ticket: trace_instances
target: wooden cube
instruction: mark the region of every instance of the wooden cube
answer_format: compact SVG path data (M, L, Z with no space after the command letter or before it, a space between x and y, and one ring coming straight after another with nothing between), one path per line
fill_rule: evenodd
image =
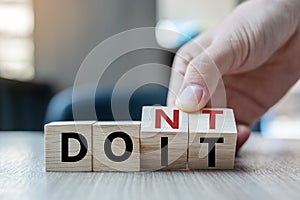
M96 122L86 121L81 121L77 122L71 121L73 122L55 122L45 125L45 161L46 171L92 171L92 124Z
M177 109L173 108L158 106L152 106L150 107L143 107L142 117L140 138L141 146L141 170L159 170L182 169L186 169L187 163L188 132L188 117L187 113L182 112Z
M190 169L234 169L234 164L236 148L237 133L235 121L233 111L232 109L204 109L199 112L190 114L189 115L189 144L188 165Z
M139 140L140 130L140 122L128 121L130 122L99 122L93 125L93 171L140 171L140 144Z

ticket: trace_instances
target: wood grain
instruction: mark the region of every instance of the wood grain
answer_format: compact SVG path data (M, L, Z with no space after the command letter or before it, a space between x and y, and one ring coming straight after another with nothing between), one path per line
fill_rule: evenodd
M232 109L204 109L196 113L189 114L189 142L188 165L189 169L234 169L235 154L236 148L237 133L235 121ZM218 114L215 114L215 119L210 119L210 114L202 114L206 111L222 111ZM215 142L219 138L223 140L219 143L215 143L213 148L209 143L212 138ZM209 163L209 153L211 153L210 157L211 156L216 156L212 159L213 163ZM214 121L210 125L211 121ZM202 140L203 143L199 142Z
M45 125L45 167L46 171L92 171L92 124L96 122L86 121L82 121L76 122L72 121L70 122L53 122ZM75 133L81 134L87 141L87 152L84 158L76 162L62 162L62 133L66 134ZM69 146L68 151L71 156L77 155L80 150L80 146L78 141L74 139L68 139Z
M265 139L256 134L252 134L249 141L243 146L236 159L235 169L231 170L174 171L166 172L108 173L79 173L45 172L44 159L44 135L39 132L0 132L0 199L46 200L57 199L71 199L75 200L90 199L112 200L116 199L135 200L170 199L174 200L189 199L222 199L226 200L239 199L247 200L252 199L280 199L298 200L300 188L300 140L279 140Z
M130 122L124 122L118 121L120 122L98 122L93 125L93 171L140 171L140 143L139 139L140 131L140 122L128 121ZM132 142L133 146L132 151L127 159L121 162L116 162L107 157L106 153L104 151L105 147L104 146L105 142L110 134L116 132L120 132L124 133L129 136ZM114 155L119 156L124 155L126 146L124 140L125 139L117 138L111 142L111 150Z
M141 130L140 134L141 152L141 170L163 170L186 169L187 165L187 157L188 135L188 114L177 110L179 113L179 124L178 128L173 128L163 119L161 119L161 127L156 129L155 124L156 118L155 114L156 110L160 109L172 120L174 120L174 111L175 109L167 107L157 106L153 106L149 107L143 107L142 118ZM162 141L162 137L168 140L168 144L165 150L166 155L167 153L167 160L166 164L162 163L162 152L161 147Z

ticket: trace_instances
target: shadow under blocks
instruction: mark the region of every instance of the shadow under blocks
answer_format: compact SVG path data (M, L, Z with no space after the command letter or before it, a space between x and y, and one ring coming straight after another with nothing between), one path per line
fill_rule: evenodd
M234 169L236 147L237 133L233 110L231 109L203 109L196 113L186 113L174 108L159 106L147 106L143 108L141 121L115 121L107 122L85 121L53 122L45 125L45 165L46 171L93 171L97 172L106 171L145 171L168 170L223 169Z

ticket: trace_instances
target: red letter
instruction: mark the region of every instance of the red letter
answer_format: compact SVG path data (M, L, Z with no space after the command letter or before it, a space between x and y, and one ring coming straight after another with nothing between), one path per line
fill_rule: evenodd
M223 114L223 111L221 110L202 110L203 115L204 114L208 114L210 115L209 120L209 128L211 129L215 129L216 114Z
M168 124L174 129L178 129L179 127L179 110L174 110L173 113L173 121L171 121L171 120L166 114L163 110L159 109L156 110L155 119L155 128L161 128L161 117L165 119Z

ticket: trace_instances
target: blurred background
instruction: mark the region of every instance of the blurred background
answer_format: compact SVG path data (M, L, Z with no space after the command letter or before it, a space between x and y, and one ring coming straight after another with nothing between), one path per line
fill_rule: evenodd
M46 1L30 0L0 0L0 118L0 130L42 130L45 122L56 120L72 120L72 113L71 90L78 68L89 52L98 44L113 35L129 29L141 27L157 27L170 29L189 36L188 38L192 38L222 20L240 2L236 0L176 0L143 0L88 0L84 1L76 0L50 0ZM108 69L96 96L97 111L100 120L111 120L112 116L109 104L112 90L114 85L123 74L138 65L149 63L158 63L171 66L174 53L155 49L146 49L133 52L123 56L111 64ZM299 127L300 111L299 107L300 91L299 82L286 97L262 119L258 126L263 130L264 135L275 137L288 128L292 134L286 137L300 137L296 131ZM136 91L130 104L132 119L139 119L141 105L165 104L167 90L157 85L148 85ZM171 38L159 32L155 32L145 39L150 40L157 46L167 49L177 49L188 40L179 36ZM170 74L153 71L152 75L159 79L168 80ZM139 74L140 79L151 74Z

